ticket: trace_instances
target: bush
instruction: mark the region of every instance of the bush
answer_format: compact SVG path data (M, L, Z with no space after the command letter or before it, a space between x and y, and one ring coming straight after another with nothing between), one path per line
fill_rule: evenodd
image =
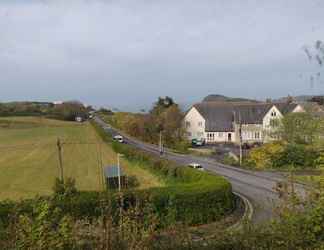
M224 157L223 162L224 164L232 166L236 166L239 165L239 161L232 156L228 154Z
M285 147L283 143L279 142L276 142L272 143L268 143L258 148L251 150L246 161L248 166L254 167L258 169L271 168L273 167L273 163L280 154L284 151Z
M319 153L310 147L300 144L287 144L285 148L284 149L273 162L273 167L278 168L287 166L291 166L295 168L315 168L316 166L316 161L320 155L319 154Z
M134 188L139 186L140 184L137 178L135 177L137 176L128 176L127 179L127 188Z

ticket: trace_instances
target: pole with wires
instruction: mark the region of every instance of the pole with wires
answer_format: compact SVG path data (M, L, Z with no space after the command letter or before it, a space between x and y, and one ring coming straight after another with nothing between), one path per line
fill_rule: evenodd
M163 137L162 133L162 129L160 132L159 139L159 148L160 154L162 157L164 149L163 148L163 140L162 135Z
M59 139L58 137L57 142L58 153L59 163L60 179L63 184L64 182L64 176L63 165L62 150L62 144L60 138Z
M121 191L121 176L120 161L120 157L124 156L123 155L118 153L117 156L117 161L118 177L118 189L120 193Z
M239 162L240 160L240 166L242 166L243 153L243 149L242 142L243 141L242 134L242 126L241 115L239 112L239 132L240 148L240 157Z

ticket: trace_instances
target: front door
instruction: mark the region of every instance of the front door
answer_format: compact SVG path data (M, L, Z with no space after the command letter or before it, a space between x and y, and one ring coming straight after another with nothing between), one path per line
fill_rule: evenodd
M232 140L232 134L230 133L228 133L228 141L231 142Z

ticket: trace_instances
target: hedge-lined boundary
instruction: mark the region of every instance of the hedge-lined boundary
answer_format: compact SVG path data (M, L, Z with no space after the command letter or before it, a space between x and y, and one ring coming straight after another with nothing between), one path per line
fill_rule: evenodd
M172 211L175 221L183 221L189 224L204 224L218 219L233 209L234 205L234 197L232 193L232 189L230 183L222 177L191 169L187 167L181 166L171 161L157 157L157 156L140 150L126 144L122 144L112 141L112 136L110 135L96 123L92 121L92 124L102 139L111 145L115 152L123 154L128 161L140 163L155 174L165 179L168 186L159 188L152 188L142 191L137 191L137 195L142 196L150 197L158 215L162 218Z
M158 218L162 228L178 222L183 222L191 225L204 224L215 221L233 210L235 204L230 183L222 177L191 169L187 167L180 166L172 162L147 153L134 148L128 145L113 142L111 137L101 127L92 121L92 124L100 136L105 142L109 143L116 152L124 154L125 158L131 162L135 162L162 178L166 181L167 186L142 190L130 190L123 192L123 205L125 209L135 204L145 207L149 205L154 213ZM76 219L89 218L95 218L102 215L103 202L108 205L109 211L113 216L119 216L119 210L120 200L117 193L106 192L82 191L70 196L63 196L59 195L47 197L40 197L28 200L23 200L19 202L7 201L0 202L0 228L8 226L11 217L21 214L34 215L33 209L42 202L49 201L53 209L59 208L63 213L71 216Z

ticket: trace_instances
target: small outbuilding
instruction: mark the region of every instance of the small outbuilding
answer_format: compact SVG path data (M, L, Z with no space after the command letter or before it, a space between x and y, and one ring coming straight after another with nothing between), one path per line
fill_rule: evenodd
M110 166L105 168L104 172L106 183L107 188L110 189L118 189L119 185L118 176L118 166ZM121 186L122 188L126 187L126 180L127 182L126 176L123 172L121 168L120 169L120 174Z

